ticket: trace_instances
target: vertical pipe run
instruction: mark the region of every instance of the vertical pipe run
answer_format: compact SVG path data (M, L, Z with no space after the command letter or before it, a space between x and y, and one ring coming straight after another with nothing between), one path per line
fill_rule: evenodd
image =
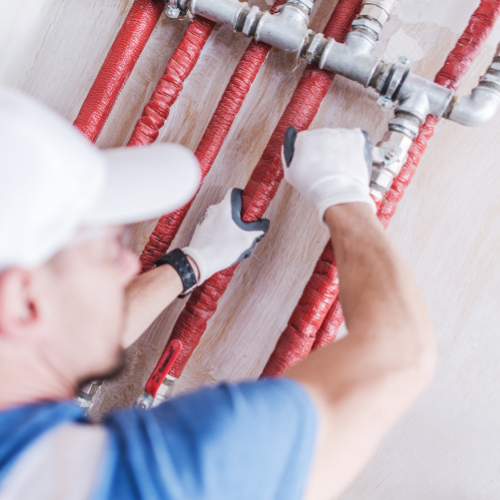
M113 107L120 93L128 79L152 32L164 9L164 0L135 0L89 92L79 112L74 124L91 142L96 142Z
M281 151L285 130L292 125L303 131L309 127L333 81L334 75L308 65L287 107L272 136L243 193L242 219L247 222L261 218L264 214L277 191L283 175L281 160ZM181 375L186 363L207 327L207 323L216 311L218 302L229 284L235 271L236 266L213 276L197 289L193 293L179 317L175 325L170 339L181 339L184 347L188 341L190 347L182 352L173 367L170 375L177 378ZM326 35L343 41L353 21L361 6L361 0L340 0L325 30Z
M187 29L169 61L161 78L135 126L127 146L135 146L152 144L157 138L170 112L171 107L182 91L184 83L196 64L203 48L213 30L215 23L200 17L195 17Z
M247 48L233 73L210 122L194 154L200 162L202 174L202 182L210 170L225 139L257 75L272 47L265 44L252 41ZM159 258L166 253L179 229L192 203L191 202L176 211L161 217L150 237L140 257L143 272L150 270L155 260ZM277 0L271 9L270 13L275 13L284 2L284 0Z
M464 32L447 58L443 66L437 74L434 82L446 88L457 90L473 62L480 52L483 45L490 34L500 14L500 0L482 0L472 16ZM396 210L397 206L414 175L429 141L433 135L438 120L429 115L420 130L410 149L406 163L379 206L377 215L383 226L387 227ZM343 320L342 312L338 296L319 331L313 349L326 345L334 341Z

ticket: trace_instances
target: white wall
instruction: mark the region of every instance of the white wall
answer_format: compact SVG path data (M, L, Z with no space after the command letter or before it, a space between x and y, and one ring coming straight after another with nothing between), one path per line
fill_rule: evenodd
M500 196L500 148L497 137L500 118L482 129L470 130L448 122L440 124L417 174L388 231L413 268L428 305L439 341L440 359L436 380L427 392L387 438L370 464L343 499L383 500L402 499L492 499L500 497L500 362ZM220 380L238 380L259 374L300 295L327 237L313 210L287 186L282 186L268 213L273 221L272 231L260 245L253 258L241 265L207 332L178 385L180 391ZM132 1L112 0L23 0L16 3L4 0L0 6L0 81L17 86L73 120ZM175 244L185 244L202 212L230 186L245 184L303 69L281 53L272 52L258 78ZM414 58L416 73L432 79L465 26L479 0L402 0L376 51L393 60L403 54ZM161 140L174 140L194 149L248 40L223 28L211 37L161 135ZM106 126L98 145L111 148L125 143L133 125L181 35L184 24L162 18ZM129 352L130 365L125 378L104 388L93 416L97 417L115 406L130 404L140 392L164 344L183 302L176 302ZM391 115L377 107L371 93L338 77L312 126L362 126L378 141ZM487 66L500 33L497 29L463 85L470 89ZM321 29L334 5L327 0L320 1L312 25ZM140 251L154 223L138 226L134 246Z

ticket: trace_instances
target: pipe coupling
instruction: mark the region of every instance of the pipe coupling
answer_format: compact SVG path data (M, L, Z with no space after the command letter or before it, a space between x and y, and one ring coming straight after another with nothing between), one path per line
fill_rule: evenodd
M387 22L391 15L395 7L399 0L365 0L363 3L362 9L360 13L360 17L367 17L372 19L378 22L381 27Z

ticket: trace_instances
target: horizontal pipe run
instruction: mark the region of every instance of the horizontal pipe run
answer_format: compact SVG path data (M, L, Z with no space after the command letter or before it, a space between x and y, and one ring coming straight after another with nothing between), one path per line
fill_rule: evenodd
M290 0L274 16L255 7L250 8L237 0L191 0L190 7L193 13L220 23L232 25L234 30L242 32L246 35L317 64L320 68L341 75L366 87L371 86L381 94L379 104L387 108L398 102L396 111L414 117L421 126L429 114L437 118L445 117L467 126L481 125L491 120L500 108L500 58L497 50L497 59L479 85L468 97L453 98L453 91L416 75L410 73L411 60L403 57L398 63L388 64L370 56L382 28L396 5L397 0L365 0L360 14L352 25L352 30L344 44L322 37L307 28L310 9L300 0Z

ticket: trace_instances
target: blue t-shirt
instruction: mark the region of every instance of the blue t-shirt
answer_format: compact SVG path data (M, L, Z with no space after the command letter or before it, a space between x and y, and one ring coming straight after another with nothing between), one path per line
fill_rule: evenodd
M281 378L234 385L225 384L177 397L149 411L129 410L112 413L100 426L88 424L80 408L70 402L48 403L25 406L0 412L0 498L44 499L53 498L106 500L110 499L189 500L298 500L302 498L310 467L316 432L316 415L312 402L299 383Z

